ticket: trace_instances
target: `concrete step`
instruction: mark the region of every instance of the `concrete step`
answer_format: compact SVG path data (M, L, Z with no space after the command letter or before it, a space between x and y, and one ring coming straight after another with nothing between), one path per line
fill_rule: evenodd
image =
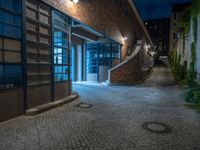
M71 102L77 99L78 98L78 94L74 94L68 97L64 98L63 99L52 102L37 106L33 108L26 110L25 114L28 116L31 116L39 114L55 108Z

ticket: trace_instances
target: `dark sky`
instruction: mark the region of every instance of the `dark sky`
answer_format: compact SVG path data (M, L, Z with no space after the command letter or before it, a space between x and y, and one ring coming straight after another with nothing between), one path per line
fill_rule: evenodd
M191 2L191 0L133 0L143 20L155 19L162 18L166 18L170 16L171 8L171 4L174 3L178 4L179 3Z

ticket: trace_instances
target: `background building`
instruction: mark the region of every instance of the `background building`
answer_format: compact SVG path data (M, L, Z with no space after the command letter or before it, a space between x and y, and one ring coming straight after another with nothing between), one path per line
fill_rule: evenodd
M147 20L144 22L148 32L152 40L156 50L159 56L168 56L169 52L169 37L170 19L168 18L165 18L161 19Z
M174 4L172 7L172 12L170 18L170 40L169 45L170 51L177 46L178 39L180 38L181 27L180 24L181 19L188 9L189 8L191 7L191 3L185 3L181 4Z

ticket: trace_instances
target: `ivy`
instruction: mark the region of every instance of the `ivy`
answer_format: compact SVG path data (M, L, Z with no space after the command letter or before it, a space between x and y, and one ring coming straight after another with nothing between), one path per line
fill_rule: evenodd
M200 13L200 0L193 0L192 3L192 7L186 10L185 14L183 16L180 20L181 32L181 34L183 38L183 44L190 30L191 24L192 26L192 32L194 40L194 41L191 45L191 57L190 68L187 72L187 62L185 62L182 69L184 70L182 71L177 71L181 69L180 62L180 57L179 55L178 60L174 61L174 56L171 56L178 52L174 52L170 55L171 57L169 58L173 60L170 61L172 67L172 71L176 79L187 85L186 91L185 94L186 101L191 102L196 104L200 104L200 86L196 81L197 76L196 67L196 62L197 58L196 53L197 42L198 34L197 36L198 22L198 17ZM183 69L186 68L186 70ZM191 23L192 20L192 25Z

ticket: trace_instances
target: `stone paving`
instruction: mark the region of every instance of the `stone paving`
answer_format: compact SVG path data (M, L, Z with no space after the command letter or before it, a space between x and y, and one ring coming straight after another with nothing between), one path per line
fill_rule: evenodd
M0 124L0 150L136 150L200 150L200 113L196 110L192 110L184 107L184 101L182 97L183 91L180 87L175 84L170 73L169 69L161 67L157 67L149 78L144 84L133 86L113 86L111 87L99 84L91 85L80 84L74 85L74 90L79 92L81 102L87 103L93 106L89 108L80 108L75 106L79 103L79 101L75 101L69 104L33 117L22 116ZM150 132L142 128L142 125L146 122L161 122L171 127L172 131L167 134L161 134Z

